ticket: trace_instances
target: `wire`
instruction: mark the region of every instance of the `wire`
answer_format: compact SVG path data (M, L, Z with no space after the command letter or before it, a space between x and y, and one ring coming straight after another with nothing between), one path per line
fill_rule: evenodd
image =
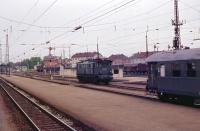
M110 13L116 10L117 10L122 7L131 3L135 1L136 0L131 0L127 2L117 7L116 7L113 9L103 14L96 17L81 24L82 25L83 25L97 19ZM71 31L67 31L63 33L56 36L50 40L48 41L51 41L63 36L64 35L69 32L73 32ZM81 27L82 27L82 26L81 25Z
M134 18L134 21L136 17L140 17L144 15L148 15L153 12L159 9L164 6L166 6L166 4L167 4L171 1L169 0L167 1L163 3L162 3L156 7L145 12L140 14L138 14L134 16L128 17L130 18L123 19L117 22L115 21L116 22L106 23L105 22L105 26L107 24L115 24L121 22L123 22L130 19L131 17L131 19ZM89 25L87 26L84 27L97 26L99 26L97 25ZM100 25L104 25L104 24L100 24ZM101 21L100 19L98 22Z
M51 5L47 7L42 14L37 17L33 22L33 23L37 22L40 18L42 18L43 15L49 10L50 10L50 8L54 6L58 0L55 0L51 3L53 4L49 4Z
M32 6L21 20L21 22L24 21L27 16L31 13L34 8L35 7L36 7L39 2L39 0L36 0L36 1L33 6Z
M32 24L20 21L12 19L2 16L0 16L0 19L7 20L5 21L13 22L18 24L22 24L26 25L40 28L44 28L44 27Z
M41 14L41 15L38 16L32 23L32 24L36 23L39 19L41 19L44 14L49 10L50 10L51 6L52 8L54 4L55 5L58 0L54 0ZM16 41L20 39L22 36L24 32L22 32L16 39ZM30 29L31 27L32 26L28 26L25 30L26 31Z
M82 25L86 24L97 19L110 13L123 7L124 6L125 6L135 1L136 0L131 0L127 2L117 7L116 7L113 9L107 12L96 17L81 24Z
M86 15L87 17L89 14L93 14L100 9L106 6L115 1L116 0L112 0L110 1L105 3L96 8L88 13L81 16L73 20L71 20L71 21L66 23L60 26L63 26L67 24L71 23L80 19L84 17L84 19Z
M186 3L187 2L180 1L182 4L194 10L194 11L198 11L196 12L200 13L200 10L197 9Z

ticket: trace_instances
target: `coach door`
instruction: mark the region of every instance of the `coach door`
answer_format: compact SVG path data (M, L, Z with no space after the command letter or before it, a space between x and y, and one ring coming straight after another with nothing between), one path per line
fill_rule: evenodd
M158 75L158 67L157 63L151 63L149 67L150 68L150 72L149 76L150 74L149 78L149 82L151 89L157 89L157 85Z

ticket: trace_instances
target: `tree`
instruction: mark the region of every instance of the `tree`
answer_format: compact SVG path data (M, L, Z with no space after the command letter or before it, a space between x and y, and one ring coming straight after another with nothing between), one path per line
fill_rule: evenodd
M41 62L41 58L39 57L31 57L30 59L26 59L22 61L21 65L23 66L27 66L28 69L33 69L35 65L42 63Z

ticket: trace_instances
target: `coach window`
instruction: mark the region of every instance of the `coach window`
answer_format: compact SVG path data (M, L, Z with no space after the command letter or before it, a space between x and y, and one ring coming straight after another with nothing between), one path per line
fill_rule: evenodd
M172 76L176 77L180 77L181 75L181 71L180 64L172 64Z
M165 77L165 65L161 65L160 68L160 75L161 77Z
M187 63L187 76L190 77L196 77L196 68L195 63Z

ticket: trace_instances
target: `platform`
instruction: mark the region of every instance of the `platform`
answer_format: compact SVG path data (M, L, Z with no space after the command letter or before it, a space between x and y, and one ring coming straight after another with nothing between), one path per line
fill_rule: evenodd
M187 130L199 131L200 127L200 110L195 108L177 105L144 99L137 98L99 91L92 90L73 86L69 85L63 85L25 78L14 76L9 77L3 77L5 78L18 86L23 89L55 107L60 110L67 113L98 130L120 131L124 130L129 131L159 131L163 130L168 131L189 131Z

